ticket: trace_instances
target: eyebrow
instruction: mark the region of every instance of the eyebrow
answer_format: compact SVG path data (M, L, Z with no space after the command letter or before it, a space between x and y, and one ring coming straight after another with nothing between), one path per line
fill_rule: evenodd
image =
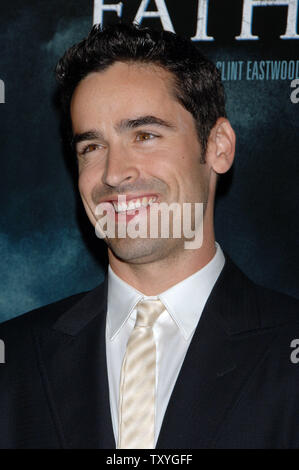
M154 116L151 115L141 116L134 119L124 119L115 125L115 130L120 133L128 129L133 129L141 126L150 125L156 125L175 130L176 126L170 122ZM82 133L78 133L74 135L71 141L71 144L73 148L80 142L89 140L98 139L104 139L103 134L97 130L93 129Z

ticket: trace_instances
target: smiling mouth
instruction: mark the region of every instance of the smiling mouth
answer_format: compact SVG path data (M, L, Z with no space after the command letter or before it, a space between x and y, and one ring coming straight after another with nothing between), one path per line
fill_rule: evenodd
M139 209L141 208L145 208L149 206L158 200L158 196L150 196L148 197L144 196L141 198L134 198L127 202L122 201L122 202L115 201L111 201L112 204L116 213L122 213L130 211L134 211Z

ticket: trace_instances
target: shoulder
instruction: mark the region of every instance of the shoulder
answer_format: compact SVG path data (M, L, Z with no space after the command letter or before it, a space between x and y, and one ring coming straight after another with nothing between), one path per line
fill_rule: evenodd
M32 327L39 326L50 326L64 313L85 297L89 292L83 292L68 297L25 313L1 323L0 326L0 339L4 335L17 334L19 331L23 334Z
M273 334L273 342L270 343L270 349L271 353L269 356L276 364L280 372L281 378L285 376L288 372L298 383L299 379L299 369L293 365L299 362L299 304L298 299L289 296L255 284L257 304L260 322L259 326L261 334L266 333ZM296 355L294 360L291 358Z
M210 296L210 303L214 311L217 311L225 322L225 326L228 332L233 333L250 332L279 328L288 325L297 329L299 325L299 300L286 294L269 289L254 282L236 265L228 255L226 255L226 262L214 288L214 295Z
M299 300L289 295L266 288L254 283L257 303L259 309L261 322L261 328L266 328L270 326L275 326L281 324L292 323L294 322L299 324Z

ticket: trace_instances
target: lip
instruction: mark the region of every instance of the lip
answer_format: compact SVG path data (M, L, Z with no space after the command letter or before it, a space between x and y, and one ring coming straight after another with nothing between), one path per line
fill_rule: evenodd
M102 203L110 203L117 202L119 197L124 197L125 195L125 201L123 202L127 202L131 201L135 202L139 199L141 199L144 197L148 198L153 197L157 198L158 199L154 202L159 202L159 198L160 196L156 193L142 193L140 194L121 194L116 196L109 199L103 200L99 202Z
M121 201L127 203L131 201L135 202L138 198L139 200L145 197L149 198L152 197L156 197L155 203L160 204L160 195L156 193L145 193L135 194L129 193L131 194L122 194L114 196L108 199L102 200L97 205L103 204L107 204L105 210L107 211L107 215L114 218L116 224L125 222L126 224L130 222L133 218L139 216L143 217L146 212L147 214L150 208L150 204L145 207L140 207L140 208L118 213L115 209L113 203L118 201L118 196L125 196L125 201Z

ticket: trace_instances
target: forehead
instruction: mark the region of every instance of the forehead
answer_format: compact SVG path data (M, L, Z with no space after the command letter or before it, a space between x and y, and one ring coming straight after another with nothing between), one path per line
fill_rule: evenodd
M129 110L133 113L161 111L161 106L163 103L163 109L173 112L175 107L179 105L174 95L174 80L172 74L166 70L156 65L150 64L129 63L117 62L101 72L92 72L79 83L73 94L71 102L71 113L72 119L77 119L85 112L94 113L111 114Z

